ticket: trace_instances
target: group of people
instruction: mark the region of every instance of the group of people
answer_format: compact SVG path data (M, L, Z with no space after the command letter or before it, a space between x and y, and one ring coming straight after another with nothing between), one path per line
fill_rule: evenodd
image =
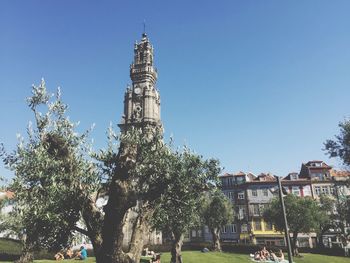
M278 252L278 256L272 251L268 251L265 246L264 248L250 255L256 261L260 261L262 262L267 261L280 262L284 260L284 255L281 249Z
M152 263L161 263L160 258L160 254L155 253L154 251L150 250L146 247L143 251L142 255L145 256L150 256L151 258L149 262Z
M59 252L55 254L55 260L60 261L60 260L69 259L83 260L87 259L87 251L85 247L83 246L81 246L79 251L76 252L74 256L74 254L73 250L69 248L65 251Z

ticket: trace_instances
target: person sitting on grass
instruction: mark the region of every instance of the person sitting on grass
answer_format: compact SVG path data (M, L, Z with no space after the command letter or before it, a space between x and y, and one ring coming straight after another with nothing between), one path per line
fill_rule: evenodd
M68 248L65 254L66 254L66 258L71 259L72 258L74 254L71 248Z
M76 256L75 259L78 260L83 260L87 259L87 251L84 246L81 246L79 253L78 251Z
M280 262L284 260L284 255L281 249L280 249L278 253L279 253L279 257L273 252L271 250L270 256L271 254L270 259L275 262Z
M54 257L56 261L64 260L64 255L60 252L59 252L55 254Z
M161 263L160 258L160 254L154 254L151 260L150 259L150 263Z
M283 261L285 259L284 256L283 252L280 248L279 250L279 252L280 258L279 256L279 261Z
M259 261L261 260L260 252L255 252L255 254L253 256L254 260Z

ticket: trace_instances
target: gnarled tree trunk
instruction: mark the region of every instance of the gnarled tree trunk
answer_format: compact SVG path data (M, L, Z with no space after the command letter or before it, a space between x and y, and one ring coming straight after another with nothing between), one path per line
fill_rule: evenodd
M124 236L123 229L127 215L128 209L133 206L130 201L127 189L127 182L119 182L118 184L114 183L111 187L109 193L109 199L107 204L104 208L105 214L104 222L102 230L102 235L103 241L98 263L126 263L133 262L128 260L125 254L122 249Z
M135 263L139 263L140 261L144 243L144 235L149 232L150 228L149 225L149 221L153 214L154 210L155 209L149 208L147 204L148 203L144 204L139 208L139 212L133 226L133 231L129 247L129 250L128 255L133 259Z
M26 263L33 262L34 258L34 246L30 243L28 242L29 241L25 242L20 259L14 262L16 263Z
M213 250L215 251L217 251L221 252L222 251L220 241L220 229L218 228L212 228L211 230L213 241Z
M100 211L96 206L94 200L90 199L85 202L82 212L82 216L84 220L87 230L87 231L81 230L77 230L89 237L92 243L93 248L95 257L97 262L101 262L100 255L101 257L102 240L101 231L103 219L103 217Z
M130 168L132 158L129 158L129 152L121 150L120 149L119 156L116 158L120 160L120 164L116 168L110 184L108 193L109 199L104 209L105 215L102 230L102 246L97 263L134 263L132 258L122 250L124 235L123 230L129 209L137 205L135 193L131 189L132 182L128 180L128 171Z
M172 238L173 238L172 242L171 255L171 263L181 263L183 262L182 259L181 251L183 243L183 235L180 233L172 233Z

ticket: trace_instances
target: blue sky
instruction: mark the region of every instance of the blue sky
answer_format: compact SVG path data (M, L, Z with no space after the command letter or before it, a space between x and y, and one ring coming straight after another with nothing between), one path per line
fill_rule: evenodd
M49 90L54 91L59 85L62 89L63 98L69 105L69 116L76 121L80 120L80 130L87 129L95 122L96 126L92 134L96 150L106 145L105 132L111 120L115 124L119 122L123 107L123 95L126 85L130 83L129 68L133 55L133 43L142 36L142 21L146 19L146 30L155 49L155 61L159 74L158 87L161 94L162 116L167 138L172 134L177 145L186 144L203 156L219 158L226 172L240 171L271 172L281 176L293 171L298 171L302 162L319 159L338 166L339 160L329 160L322 150L324 141L338 133L338 122L349 116L350 82L350 15L350 1L254 1L250 0L234 1L67 1L31 1L1 0L0 6L0 139L8 150L13 150L16 143L16 133L25 134L26 125L32 117L23 99L30 95L31 84L39 82L43 76ZM0 175L11 177L11 173L0 164Z

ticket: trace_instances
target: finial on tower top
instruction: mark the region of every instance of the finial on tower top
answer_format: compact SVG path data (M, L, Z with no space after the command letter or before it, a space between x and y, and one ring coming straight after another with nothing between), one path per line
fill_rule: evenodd
M144 18L143 25L143 32L142 37L147 37L146 30L146 22Z

